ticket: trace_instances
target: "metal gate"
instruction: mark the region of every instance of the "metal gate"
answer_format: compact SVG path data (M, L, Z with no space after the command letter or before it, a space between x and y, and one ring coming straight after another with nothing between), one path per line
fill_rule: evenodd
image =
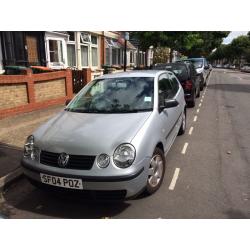
M72 81L73 89L73 93L78 93L87 83L86 74L84 74L83 70L73 69L72 70Z

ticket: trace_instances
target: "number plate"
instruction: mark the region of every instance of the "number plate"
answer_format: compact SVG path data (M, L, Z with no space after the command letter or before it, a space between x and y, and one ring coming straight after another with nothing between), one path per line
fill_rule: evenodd
M41 182L45 184L67 188L72 189L83 189L82 181L81 179L77 179L61 177L49 175L41 173L40 174Z

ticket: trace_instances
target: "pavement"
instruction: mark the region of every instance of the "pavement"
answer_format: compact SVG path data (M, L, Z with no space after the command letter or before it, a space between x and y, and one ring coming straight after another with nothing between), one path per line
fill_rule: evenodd
M140 196L132 200L116 203L94 203L89 201L67 197L58 197L40 190L31 185L25 178L20 178L7 187L2 193L0 199L0 213L10 218L135 218L158 218L167 219L188 218L195 219L199 218L206 219L239 219L250 218L250 115L249 108L250 86L250 75L232 70L214 69L211 74L207 88L201 93L201 97L196 101L196 107L187 109L187 127L185 135L177 137L166 158L166 170L164 180L160 189L154 194L150 196Z
M60 110L63 109L64 105L58 105L45 109L47 110L40 110L10 117L0 120L0 190L4 188L8 183L22 175L22 172L20 168L20 162L22 155L23 151L23 147L26 139L37 127L46 121Z

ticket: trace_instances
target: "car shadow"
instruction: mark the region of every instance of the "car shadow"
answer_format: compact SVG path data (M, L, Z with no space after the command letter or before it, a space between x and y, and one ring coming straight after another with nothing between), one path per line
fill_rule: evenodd
M213 89L227 91L231 92L235 92L250 93L250 83L249 85L245 84L209 84L208 87L208 89Z
M236 210L228 210L230 211L226 211L226 215L227 215L229 219L250 219L250 213L247 215L246 215L240 211Z
M22 157L23 152L21 148L15 146L0 142L0 177L2 177L6 175L14 170L20 166L20 161Z
M8 209L4 208L4 213L7 217L12 218L20 217L21 218L53 218L76 219L93 219L114 217L119 214L130 206L129 201L118 201L96 200L83 198L79 195L53 193L39 189L30 184L24 177L17 186L12 187L4 193L5 204L6 202ZM16 191L18 185L25 189L22 194ZM23 215L18 216L17 211Z

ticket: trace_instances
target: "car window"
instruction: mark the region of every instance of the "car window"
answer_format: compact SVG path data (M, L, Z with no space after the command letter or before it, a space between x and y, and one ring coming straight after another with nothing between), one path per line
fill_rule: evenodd
M171 97L174 97L177 93L179 89L179 83L177 79L173 74L169 74L170 76L170 78L173 90L173 96Z
M159 76L159 82L158 80L159 88L159 105L163 105L165 99L171 99L173 96L173 88L170 80L167 74L163 74Z

